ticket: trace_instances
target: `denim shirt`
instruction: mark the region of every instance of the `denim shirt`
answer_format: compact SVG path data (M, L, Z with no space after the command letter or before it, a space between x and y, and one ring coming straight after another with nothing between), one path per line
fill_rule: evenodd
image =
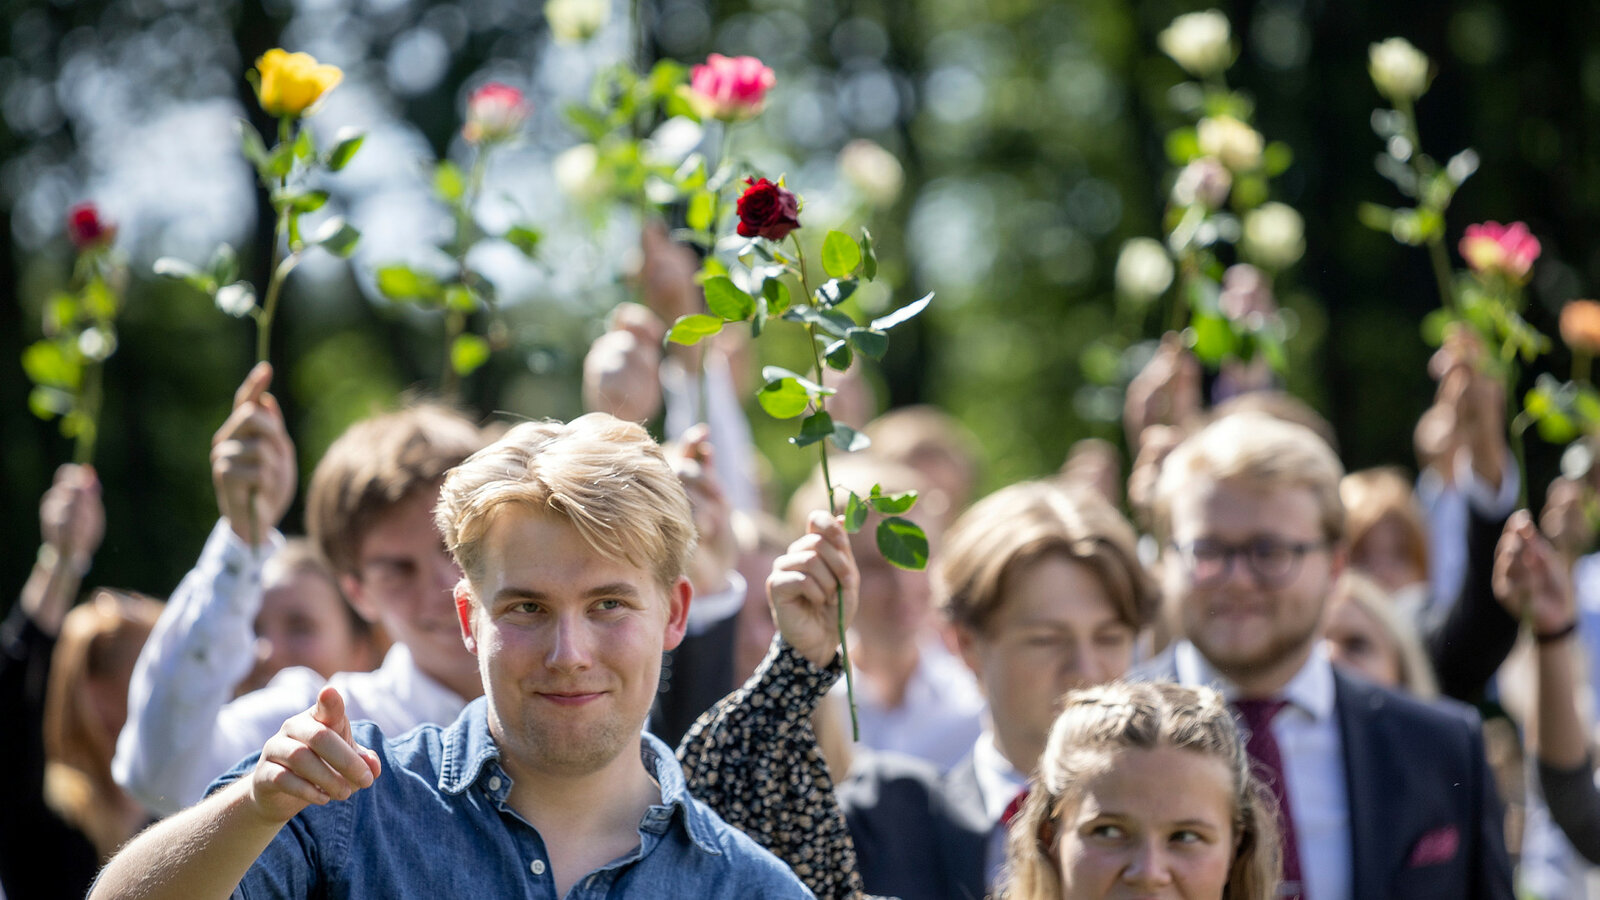
M241 898L285 897L420 898L483 897L556 899L546 846L538 832L508 805L513 782L499 763L499 751L488 731L486 699L474 700L448 728L427 724L390 741L370 721L353 725L355 741L379 752L383 770L372 786L343 801L305 808L275 836L233 894ZM664 743L645 732L641 746L642 762L660 786L661 802L650 807L638 826L639 847L580 878L565 896L574 900L617 897L751 898L809 898L813 896L786 865L688 794L680 767ZM221 777L212 790L249 773L259 753Z

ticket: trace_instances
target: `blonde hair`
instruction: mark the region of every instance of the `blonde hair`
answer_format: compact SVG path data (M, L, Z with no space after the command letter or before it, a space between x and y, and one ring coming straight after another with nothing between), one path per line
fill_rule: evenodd
M1154 530L1158 539L1167 540L1171 534L1171 507L1174 496L1198 477L1219 481L1240 480L1254 486L1275 488L1300 487L1311 489L1317 504L1324 538L1335 543L1344 535L1344 507L1338 491L1344 468L1327 442L1309 429L1253 410L1220 418L1182 441L1164 461L1156 486L1153 507Z
M1153 618L1158 602L1157 588L1138 560L1134 529L1103 497L1089 488L1034 480L1008 486L977 502L953 524L941 549L939 564L939 604L952 623L982 633L1004 603L1004 585L1023 567L1056 553L1088 567L1104 587L1120 620L1137 632Z
M307 493L305 517L308 535L338 574L359 575L361 542L380 518L421 490L433 490L445 473L485 445L484 432L454 409L437 403L425 403L355 422L329 447L315 469Z
M475 583L483 576L483 540L499 509L510 504L560 517L573 526L588 545L604 558L651 571L664 591L686 572L696 539L688 496L661 450L644 428L603 413L590 413L565 424L555 421L522 423L451 471L442 485L434 519L448 549L470 581Z
M129 835L116 817L124 798L110 771L118 734L116 728L108 729L95 707L90 690L91 682L114 680L110 687L126 693L134 662L159 617L163 605L153 598L135 593L100 589L86 602L70 610L64 618L51 661L47 683L42 728L46 761L45 800L64 820L86 834L105 858Z
M1389 592L1368 576L1347 568L1340 577L1333 590L1329 608L1342 599L1351 602L1375 622L1396 648L1401 688L1426 701L1438 697L1438 686L1434 671L1415 628L1409 620L1400 615Z
M1347 474L1340 482L1340 495L1346 510L1346 534L1351 551L1352 565L1358 565L1359 549L1371 530L1385 519L1393 519L1401 525L1408 539L1407 556L1424 578L1430 572L1427 529L1408 478L1398 466L1385 466L1361 470Z
M1221 760L1232 775L1234 851L1222 900L1267 900L1275 896L1281 869L1276 806L1268 789L1251 774L1251 764L1239 731L1222 698L1214 690L1167 683L1111 683L1070 692L1055 723L1026 799L1007 834L1007 859L1000 895L1008 900L1060 900L1061 876L1054 856L1060 816L1082 798L1082 787L1089 778L1115 764L1115 754L1122 750L1173 747Z

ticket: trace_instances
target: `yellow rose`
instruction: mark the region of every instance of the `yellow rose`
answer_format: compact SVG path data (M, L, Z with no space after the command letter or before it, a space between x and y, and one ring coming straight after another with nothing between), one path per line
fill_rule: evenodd
M257 76L254 82L260 104L267 113L274 116L302 116L342 80L343 73L337 66L320 64L311 55L301 52L291 53L275 48L266 52L257 60Z

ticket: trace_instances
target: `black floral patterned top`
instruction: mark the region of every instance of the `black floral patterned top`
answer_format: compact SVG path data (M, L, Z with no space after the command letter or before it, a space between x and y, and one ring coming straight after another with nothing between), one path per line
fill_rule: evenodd
M820 900L856 900L863 895L854 846L834 791L834 785L811 724L812 712L843 671L838 657L825 669L818 668L778 637L750 680L699 718L676 750L691 793L787 863Z

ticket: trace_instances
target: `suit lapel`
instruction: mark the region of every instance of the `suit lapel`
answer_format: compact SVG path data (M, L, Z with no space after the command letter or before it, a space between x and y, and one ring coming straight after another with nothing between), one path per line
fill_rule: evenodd
M940 801L944 807L944 815L935 816L936 842L941 851L940 864L944 871L944 881L951 891L950 896L978 900L987 894L986 873L986 856L991 825L988 821L978 786L975 762L970 754L944 776Z
M1344 758L1351 839L1352 867L1352 897L1377 897L1385 894L1384 874L1387 870L1384 825L1399 821L1397 806L1405 793L1396 789L1394 779L1385 777L1396 761L1382 759L1387 742L1379 732L1380 711L1386 701L1383 692L1346 677L1335 669L1335 695L1342 753Z

